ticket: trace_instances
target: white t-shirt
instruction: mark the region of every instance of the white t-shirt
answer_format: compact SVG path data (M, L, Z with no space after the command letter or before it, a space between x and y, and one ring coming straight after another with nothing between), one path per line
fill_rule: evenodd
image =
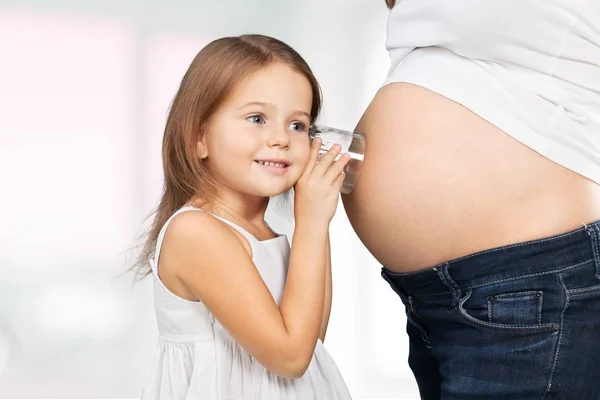
M546 157L600 184L600 0L398 0L388 19L386 47L391 57L391 68L385 83L408 82L427 88L463 105L516 139Z

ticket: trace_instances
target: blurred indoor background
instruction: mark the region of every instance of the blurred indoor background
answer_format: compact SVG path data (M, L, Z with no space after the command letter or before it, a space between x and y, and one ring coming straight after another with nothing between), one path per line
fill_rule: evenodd
M160 152L162 132L169 104L190 61L203 46L215 38L249 33L269 34L287 42L307 60L322 85L325 103L320 123L352 130L385 77L390 62L383 43L387 13L384 0L93 0L0 0L0 174L3 184L0 213L0 398L138 398L154 355L157 336L149 278L133 286L131 274L123 274L135 258L135 238L140 232L145 218L157 204L162 186ZM355 399L415 399L419 396L407 363L408 347L402 303L380 276L380 267L356 237L340 204L331 230L334 283L334 300L326 346L337 363ZM291 237L294 222L273 206L267 215L271 226Z

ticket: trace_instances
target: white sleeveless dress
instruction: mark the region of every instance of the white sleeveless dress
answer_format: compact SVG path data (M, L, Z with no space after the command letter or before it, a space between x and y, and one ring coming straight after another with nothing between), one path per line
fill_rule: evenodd
M149 379L142 393L142 400L231 400L236 399L247 400L280 399L309 400L313 399L326 400L352 399L337 367L320 340L316 346L313 358L305 374L297 379L282 378L268 371L260 364L233 339L202 302L196 302L183 299L170 292L159 279L157 262L168 224L178 214L188 211L205 211L194 207L184 207L176 212L163 226L158 238L155 254L151 260L154 289L155 309L159 332L158 348ZM247 231L229 221L215 216L240 232L250 243L253 254L253 261L277 304L280 302L286 279L290 250L287 237L283 235L264 241L259 241Z

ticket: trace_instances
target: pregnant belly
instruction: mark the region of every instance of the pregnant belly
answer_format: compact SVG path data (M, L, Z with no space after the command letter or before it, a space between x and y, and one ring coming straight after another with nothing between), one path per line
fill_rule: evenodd
M381 89L359 122L357 130L365 134L367 146L363 170L354 192L342 198L348 217L359 238L378 261L389 269L397 272L417 270L485 249L548 236L575 229L600 218L600 186L540 155L457 103L418 86L394 82Z

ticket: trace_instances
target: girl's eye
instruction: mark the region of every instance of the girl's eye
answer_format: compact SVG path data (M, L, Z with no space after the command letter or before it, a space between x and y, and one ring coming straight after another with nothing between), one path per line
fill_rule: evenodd
M264 124L265 122L264 118L260 115L252 115L247 118L247 120L253 123L258 124Z
M290 125L291 129L297 132L302 132L306 130L306 125L300 122L295 122L291 124Z

